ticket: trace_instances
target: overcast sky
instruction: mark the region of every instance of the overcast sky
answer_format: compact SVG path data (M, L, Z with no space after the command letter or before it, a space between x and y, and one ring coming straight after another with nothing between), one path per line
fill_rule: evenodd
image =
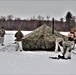
M51 19L53 17L57 19L58 19L62 17L64 18L67 12L70 11L75 17L76 15L76 1L74 0L0 0L0 16L15 15L13 16L24 18L29 18L33 16L34 16L38 17L36 16L40 15L44 17L47 17L45 16L49 15Z

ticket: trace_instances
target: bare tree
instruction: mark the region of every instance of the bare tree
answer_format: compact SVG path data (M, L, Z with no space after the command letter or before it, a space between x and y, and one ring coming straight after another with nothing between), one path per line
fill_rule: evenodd
M44 20L44 17L42 17L42 20Z
M37 20L42 20L42 16L39 15L37 18L39 19Z
M20 17L16 17L15 20L21 20L21 18Z
M2 27L4 27L6 23L5 24L6 20L6 17L4 16L0 16L0 27L4 26Z
M6 17L4 16L0 16L0 20L6 20Z
M37 17L39 21L39 26L41 26L42 15L41 17L40 15Z
M47 17L46 15L47 20L51 19L50 18L49 14Z
M13 20L14 16L12 15L8 15L7 18L7 20Z
M13 15L7 15L7 25L8 29L12 29L12 25Z
M75 21L76 20L76 16L74 16L71 18Z
M60 18L60 22L63 22L63 18Z
M36 19L34 15L33 17L30 18L33 20L35 20Z

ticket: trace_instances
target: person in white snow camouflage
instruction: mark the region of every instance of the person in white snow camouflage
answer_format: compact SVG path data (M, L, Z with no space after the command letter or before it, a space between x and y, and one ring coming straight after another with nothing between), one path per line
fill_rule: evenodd
M71 59L71 52L74 46L74 41L64 41L63 38L56 38L56 41L55 52L58 52L58 47L59 45L62 55L63 56L59 55L58 54L58 58L67 59Z

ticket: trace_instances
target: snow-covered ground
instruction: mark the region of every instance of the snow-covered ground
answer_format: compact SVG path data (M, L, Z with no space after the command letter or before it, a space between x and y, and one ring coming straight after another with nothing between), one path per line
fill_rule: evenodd
M15 39L14 34L17 32L15 31L6 31L5 40L4 45L5 43L5 46L1 46L0 44L0 74L8 74L6 75L10 74L8 75L15 74L21 74L21 75L23 74L28 75L26 74L30 75L29 74L35 75L38 74L42 74L49 75L47 74L51 75L49 74L54 75L52 74L58 75L59 73L59 75L63 74L61 75L66 74L71 75L76 74L76 54L73 53L76 53L76 47L75 50L73 50L71 54L72 54L72 59L70 60L66 60L58 59L60 60L52 59L48 58L51 56L56 56L60 53L49 52L45 51L32 51L34 52L28 51L23 51L21 52L17 51L16 53L15 49L16 51L16 44L13 43L15 42L14 39ZM31 32L22 31L24 34L25 35ZM61 32L62 34L67 36L68 32L67 33Z

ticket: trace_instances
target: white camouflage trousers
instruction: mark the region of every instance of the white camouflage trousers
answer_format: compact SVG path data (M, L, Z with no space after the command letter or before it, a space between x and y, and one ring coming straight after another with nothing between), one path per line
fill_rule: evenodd
M0 35L0 44L3 44L4 42L4 37L1 37Z
M17 41L17 49L16 50L22 51L22 42L21 41Z

